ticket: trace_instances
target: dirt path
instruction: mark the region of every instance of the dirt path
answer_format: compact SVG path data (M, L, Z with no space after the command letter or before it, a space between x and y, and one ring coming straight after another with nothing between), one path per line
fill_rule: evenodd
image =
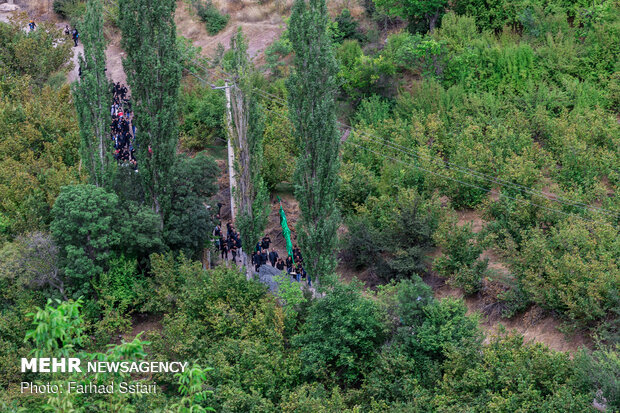
M67 82L72 83L78 80L79 66L79 56L84 54L84 48L81 42L78 42L78 46L72 48L73 52L73 56L72 56L71 60L73 64L73 68L68 72L67 77ZM58 23L57 25L60 29L64 28L64 24ZM71 38L67 41L73 41Z

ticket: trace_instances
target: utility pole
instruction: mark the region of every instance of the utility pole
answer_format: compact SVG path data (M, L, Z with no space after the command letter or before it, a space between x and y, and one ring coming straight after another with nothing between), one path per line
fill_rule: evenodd
M233 193L236 186L235 183L234 158L234 151L232 145L232 136L233 132L232 125L231 100L230 91L230 87L226 81L225 83L225 91L227 103L227 123L229 132L229 136L227 141L228 155L229 178L230 194L230 201L231 221L235 222L234 221L235 217L235 212L234 197Z

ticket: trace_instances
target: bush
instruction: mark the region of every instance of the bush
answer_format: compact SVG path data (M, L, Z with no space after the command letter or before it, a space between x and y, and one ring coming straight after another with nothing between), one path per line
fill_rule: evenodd
M185 88L180 95L180 102L179 109L182 120L180 127L181 137L181 143L183 147L189 150L200 150L204 149L208 146L214 144L216 140L225 140L224 120L225 110L225 99L224 95L221 91L213 90L209 87L194 86Z
M261 171L266 185L269 190L273 190L280 182L292 182L293 173L295 168L295 158L298 152L298 149L292 134L293 127L290 122L288 115L288 107L269 102L268 111L265 115L265 125L263 137L263 161Z
M441 395L434 400L436 411L477 411L481 408L486 411L504 411L581 412L592 411L592 397L575 383L576 369L568 353L556 352L539 343L525 344L522 336L510 335L491 338L490 343L477 352L451 353L442 378Z
M282 60L292 53L292 46L288 37L288 31L285 30L278 39L271 43L265 50L265 55L266 65L274 76L279 76L283 74L283 69L288 69L288 66Z
M349 10L345 8L342 10L341 14L336 17L335 21L337 24L335 29L332 34L335 43L340 43L346 39L356 39L361 40L361 36L362 37L358 31L358 22L353 19Z
M483 276L487 268L488 260L478 260L483 250L481 246L475 242L475 235L472 231L472 227L471 223L459 227L456 223L440 225L440 230L435 233L435 238L439 246L442 247L444 255L436 259L434 263L434 267L442 276L450 278L450 282L458 287L463 288L466 294L471 294L476 292L481 288Z
M426 199L412 189L401 189L395 198L385 195L378 198L370 196L364 206L359 209L359 216L351 219L345 252L357 268L368 266L373 268L381 278L386 280L408 278L426 270L425 262L427 250L434 244L433 235L442 213L437 199Z
M595 322L605 318L617 303L617 287L620 276L618 240L618 230L609 224L582 221L577 218L569 218L548 230L536 229L528 232L521 249L521 253L516 262L517 272L524 289L533 300L543 308L557 311L578 325L593 327Z
M377 348L383 343L387 331L384 322L376 304L372 300L362 296L358 284L354 283L350 285L338 284L327 296L315 302L310 309L307 321L299 335L292 338L293 347L301 349L302 372L306 377L333 380L348 385L357 384L377 353Z
M352 162L346 162L341 165L340 175L342 179L337 197L340 208L344 215L348 215L354 213L357 207L364 205L368 197L372 195L377 195L377 181L375 176L370 170L360 163Z
M526 310L531 303L528 296L522 288L517 284L505 291L498 294L498 300L502 305L502 309L501 313L502 317L509 318L513 317L513 316Z
M70 6L77 2L77 0L54 0L53 5L53 11L57 14L63 18L67 17L65 9Z
M615 344L615 346L602 347L589 354L584 348L576 355L575 360L577 366L579 381L584 383L586 388L592 389L592 395L600 404L604 399L609 411L616 411L620 410L620 344Z
M85 15L86 9L86 2L79 0L55 0L53 4L53 11L63 18L68 19L70 23L73 27L77 26L80 22L80 19Z
M345 256L350 263L357 271L375 265L381 259L380 250L381 246L379 236L379 232L372 227L368 221L363 217L353 216L347 221L348 235L346 239L345 252Z
M225 28L230 18L228 14L223 14L214 6L210 0L204 3L200 0L193 0L196 11L201 20L206 23L207 32L211 35L215 35Z

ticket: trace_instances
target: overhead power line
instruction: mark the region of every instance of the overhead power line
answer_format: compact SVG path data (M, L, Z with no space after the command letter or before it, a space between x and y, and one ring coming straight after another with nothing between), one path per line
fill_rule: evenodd
M469 168L463 167L438 157L413 152L408 148L364 131L358 130L341 122L336 122L343 128L355 133L359 136L383 146L417 159L439 164L450 170L454 171L503 187L511 188L532 195L541 197L564 206L586 210L594 213L598 212L606 215L617 216L617 213L598 207L592 206L559 196L552 196L536 189L488 175ZM501 197L514 200L518 202L525 202L535 206L566 215L573 215L560 210L543 206L524 199L515 198L497 191L491 188L487 188L433 171L372 150L368 148L345 139L344 143L350 143L363 149L398 162L403 163L431 174L487 192L494 193ZM209 69L197 63L196 64L212 77L217 80L232 80L235 76L218 67L213 69ZM287 101L278 96L254 87L253 90L266 99L287 106ZM215 76L212 70L220 72ZM589 218L579 217L591 221ZM281 114L273 112L280 116Z

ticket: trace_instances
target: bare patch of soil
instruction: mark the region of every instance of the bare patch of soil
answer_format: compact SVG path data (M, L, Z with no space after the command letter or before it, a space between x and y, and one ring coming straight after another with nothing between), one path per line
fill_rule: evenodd
M458 218L457 225L462 226L471 223L472 225L472 232L476 233L480 232L484 227L486 223L482 218L479 211L474 210L460 210L456 211Z
M205 25L185 2L178 0L175 18L175 22L177 26L177 33L191 40L194 46L201 47L203 55L210 56L214 54L219 44L223 45L226 50L230 47L230 40L236 32L238 27L241 27L248 42L248 53L251 58L259 59L267 46L277 39L283 30L282 20L277 14L266 12L268 6L250 6L235 10L225 11L231 14L231 20L223 31L213 36L209 35Z
M140 332L161 331L162 329L162 321L160 316L156 316L149 314L137 314L133 316L132 323L132 327L130 332L125 333L122 337L125 341L132 341Z
M106 57L107 77L114 82L119 82L126 85L127 83L126 76L122 64L122 58L126 55L120 46L120 34L112 37L109 42L105 52Z
M583 346L591 346L591 340L583 334L576 334L572 336L567 336L558 329L560 322L539 307L534 306L525 312L510 319L501 318L493 291L470 296L465 296L462 290L441 282L441 278L436 276L425 277L424 281L433 287L435 298L440 299L447 297L463 298L468 310L468 314L478 313L482 315L480 326L485 334L485 343L489 342L493 336L498 334L502 326L508 331L515 331L523 336L526 342L541 342L553 350L573 353ZM484 289L493 289L498 286L485 283Z

